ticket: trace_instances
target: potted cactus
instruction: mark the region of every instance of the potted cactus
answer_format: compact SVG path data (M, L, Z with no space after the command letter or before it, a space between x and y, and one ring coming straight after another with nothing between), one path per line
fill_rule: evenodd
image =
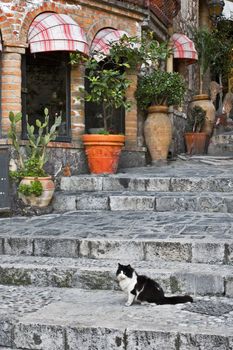
M19 140L17 134L17 124L21 122L22 117L21 113L17 113L9 112L10 130L8 134L9 138L12 142L12 145L16 152L17 158L17 170L10 172L10 176L19 183L18 188L18 194L24 203L24 204L37 207L47 207L51 200L55 189L54 183L51 176L50 176L45 172L44 167L47 161L47 148L50 141L54 141L57 135L57 130L61 123L61 117L56 117L53 125L49 128L49 113L47 108L44 109L45 118L43 123L37 119L36 121L37 133L35 130L35 126L27 124L27 129L28 143L26 146L26 154L20 146Z

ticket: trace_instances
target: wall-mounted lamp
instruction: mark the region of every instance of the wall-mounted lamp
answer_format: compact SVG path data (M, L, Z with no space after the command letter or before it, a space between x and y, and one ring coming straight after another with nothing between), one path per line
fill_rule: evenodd
M221 15L225 4L224 0L207 0L207 5L209 10L209 14L212 21L214 25L216 25L218 20Z

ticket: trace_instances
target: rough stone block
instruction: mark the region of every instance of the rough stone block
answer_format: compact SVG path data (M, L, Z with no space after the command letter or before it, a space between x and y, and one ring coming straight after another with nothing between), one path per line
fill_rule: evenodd
M148 178L150 179L146 179L146 189L147 191L164 192L169 192L170 186L170 178Z
M122 350L126 349L126 347L124 331L107 328L90 328L79 327L75 328L69 328L66 332L66 339L69 350L88 350L92 349L105 350ZM93 344L95 345L93 349Z
M154 197L140 196L109 196L109 200L110 210L114 211L123 210L147 211L153 211L154 209L155 203L155 199Z
M9 238L5 238L4 243L4 253L8 255L33 255L33 239L17 237L13 237Z
M145 185L145 181L146 181L143 177L142 179L138 178L117 177L116 177L104 177L103 180L103 190L106 191L144 191L146 190Z
M233 179L231 178L226 178L220 177L222 178L217 178L209 179L209 183L210 191L217 192L232 192L233 190Z
M12 344L12 329L13 327L10 321L2 315L1 314L0 327L0 345L3 346L10 347Z
M142 330L135 331L131 330L127 330L126 338L127 342L127 346L126 349L129 350L165 350L176 350L177 348L177 335L178 334L169 332L151 331L140 331Z
M156 242L145 242L145 259L151 261L161 260L170 261L182 261L191 262L192 256L192 248L191 243L175 242L158 241Z
M74 239L66 239L46 238L35 238L34 243L34 255L39 256L61 257L78 257L79 253L79 241Z
M226 337L218 335L204 334L181 334L180 337L180 345L179 350L197 350L195 349L202 350L228 350L227 339Z
M187 178L183 178L179 177L181 178L171 178L171 191L176 192L197 192L208 191L209 189L209 185L207 180L206 182L206 179L191 177Z
M64 350L64 332L62 328L58 326L54 326L38 324L26 324L20 323L16 325L14 331L14 345L18 348L22 348L38 350Z
M227 263L231 265L233 265L233 243L229 243L231 244L227 244L227 249L226 247L227 253Z
M106 290L119 290L119 288L118 283L116 283L115 274L115 273L107 271L103 271L97 270L98 271L90 270L80 270L75 273L73 277L72 287L81 288L81 289ZM116 263L116 267L117 269L117 265Z
M175 276L179 282L180 287L182 291L186 293L190 293L196 295L223 295L224 293L224 278L221 276L216 276L218 275L199 273L201 274L187 273L176 273Z
M4 240L2 237L0 240L0 254L1 256L4 252L3 248L4 246Z
M76 210L76 195L70 195L72 194L67 195L59 193L56 193L53 200L53 207L55 211L59 212L72 211Z
M213 243L207 242L194 242L192 245L192 262L197 263L219 264L223 264L225 260L225 246L224 244L212 242Z
M201 196L198 200L197 210L201 212L226 212L228 211L227 206L225 202L225 199L221 197L213 197L210 195L204 195L206 196Z
M229 276L228 275L225 279L225 293L227 297L233 298L233 277Z
M167 211L187 211L185 210L196 211L197 209L197 200L195 197L191 197L191 198L183 196L182 198L181 194L178 198L178 196L166 196L158 197L156 200L156 211L160 212Z
M61 182L61 190L70 191L101 191L102 189L102 177L82 176L73 176L71 177L62 177Z
M96 259L111 259L123 262L129 263L134 260L138 261L144 259L143 243L135 241L124 241L123 243L119 241L109 240L83 240L80 244L80 257L88 257Z
M90 196L77 195L76 200L76 209L79 210L107 210L109 209L108 202L108 196Z

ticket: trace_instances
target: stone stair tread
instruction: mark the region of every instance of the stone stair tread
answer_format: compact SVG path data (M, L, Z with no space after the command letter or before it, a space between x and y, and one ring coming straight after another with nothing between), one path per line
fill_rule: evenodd
M20 268L53 269L65 269L63 270L73 269L91 271L106 271L110 272L114 275L116 271L118 262L117 260L109 259L100 259L78 258L79 259L71 258L65 258L20 256L0 255L0 269L4 267L11 268ZM171 273L184 273L213 274L217 274L223 276L233 276L233 266L229 265L221 265L197 263L189 263L162 261L130 261L126 258L120 263L131 264L141 274L150 274L154 272Z
M98 212L88 211L59 213L46 215L42 217L17 217L0 219L0 237L11 240L13 237L21 239L26 238L32 239L36 238L85 239L127 239L131 240L140 239L165 239L169 238L182 239L190 238L197 239L203 239L232 240L233 219L233 215L228 213L180 212L168 213L146 212L110 212L104 211ZM218 234L221 230L221 235Z
M123 292L93 290L41 288L0 286L0 307L1 321L4 325L0 342L1 346L16 348L35 349L52 350L78 349L87 350L94 347L98 349L117 349L121 350L140 349L164 349L175 350L179 342L179 350L186 350L192 343L192 348L215 349L213 348L230 349L233 344L233 299L206 297L194 297L194 304L160 305L134 305L128 308L124 306L125 298ZM140 338L140 348L136 347Z
M115 274L117 267L117 262L110 259L103 260L85 259L77 259L29 257L16 257L2 256L0 259L0 285L18 285L43 287L66 288L96 289L103 290L119 290L119 286L116 281ZM211 295L233 297L233 266L171 262L164 262L158 261L155 263L142 261L138 262L130 261L139 274L144 274L152 278L158 282L167 293L177 293L201 295ZM128 264L129 260L125 259L120 260Z
M143 197L165 197L163 196L170 197L182 197L182 196L191 198L196 196L203 197L207 196L210 197L224 197L229 198L233 197L233 192L213 192L215 191L208 192L202 191L201 193L189 192L179 191L181 192L168 192L162 191L164 192L150 191L110 191L91 191L93 192L80 191L76 190L78 191L60 191L56 193L56 196L65 196L70 197L68 196L87 197L95 197L93 196L100 197Z

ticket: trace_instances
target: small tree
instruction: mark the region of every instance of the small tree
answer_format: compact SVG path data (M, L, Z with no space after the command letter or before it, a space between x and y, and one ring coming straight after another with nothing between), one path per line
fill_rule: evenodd
M203 27L198 27L200 28L190 28L197 53L198 53L198 57L199 71L200 80L199 93L202 94L203 92L203 83L205 74L210 66L215 47L215 41L214 41L212 32L207 28Z
M148 33L141 42L137 37L128 37L125 35L118 41L109 44L109 54L106 55L100 52L93 53L93 57L87 58L84 57L79 54L71 54L71 64L78 63L84 63L87 73L85 77L89 82L89 92L82 88L78 89L82 94L82 98L88 102L94 102L103 107L103 124L104 132L108 131L108 122L112 115L112 110L122 107L129 111L131 107L131 102L126 100L126 92L131 83L127 76L125 71L128 69L134 70L143 63L145 67L150 66L158 68L161 60L164 61L170 53L167 43L160 43L153 39L152 34Z

